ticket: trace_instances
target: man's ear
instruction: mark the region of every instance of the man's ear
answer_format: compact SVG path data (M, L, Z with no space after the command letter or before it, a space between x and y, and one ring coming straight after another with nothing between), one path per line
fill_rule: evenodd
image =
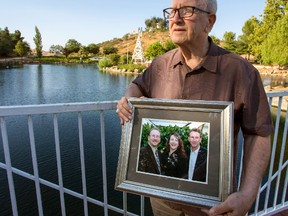
M207 30L206 28L208 34L212 29L216 21L216 15L215 14L211 14L210 16L209 14L209 22L207 26Z

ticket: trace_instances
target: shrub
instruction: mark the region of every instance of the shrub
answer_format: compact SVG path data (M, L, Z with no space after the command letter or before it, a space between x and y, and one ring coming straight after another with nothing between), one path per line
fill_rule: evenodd
M100 60L98 64L98 67L101 69L105 67L111 67L112 65L111 60L107 59L108 58L104 58Z
M146 69L146 66L145 65L135 64L126 64L122 65L118 65L118 68L121 69L125 69L127 72L127 70L134 71L135 69L139 69L137 70L142 71Z
M118 65L120 59L120 55L118 54L112 53L114 54L110 54L108 57L112 65Z

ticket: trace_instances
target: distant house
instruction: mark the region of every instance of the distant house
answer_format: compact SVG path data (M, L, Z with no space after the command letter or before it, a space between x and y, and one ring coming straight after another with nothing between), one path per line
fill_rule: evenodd
M42 56L55 56L55 53L47 52L49 51L43 51L42 49ZM36 56L36 49L31 49L31 55Z

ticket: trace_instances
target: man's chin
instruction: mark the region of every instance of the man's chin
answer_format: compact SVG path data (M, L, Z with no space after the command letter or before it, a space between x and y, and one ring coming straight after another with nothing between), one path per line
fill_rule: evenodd
M182 38L176 37L175 38L171 38L172 42L177 45L179 46L185 42L186 41Z

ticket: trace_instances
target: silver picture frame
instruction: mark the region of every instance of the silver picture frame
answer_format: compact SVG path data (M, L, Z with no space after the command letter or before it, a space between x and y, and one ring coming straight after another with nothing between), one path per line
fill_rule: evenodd
M159 198L178 203L202 207L210 207L218 205L226 199L233 191L233 125L234 119L233 102L222 101L184 100L177 100L138 98L127 98L133 110L133 117L131 121L122 126L122 133L115 184L115 189L130 193ZM141 141L142 125L143 119L156 119L157 121L178 122L188 121L195 122L204 122L209 124L209 144L207 147L207 182L190 181L186 179L178 178L171 178L164 175L147 173L138 171L138 159L141 146Z

